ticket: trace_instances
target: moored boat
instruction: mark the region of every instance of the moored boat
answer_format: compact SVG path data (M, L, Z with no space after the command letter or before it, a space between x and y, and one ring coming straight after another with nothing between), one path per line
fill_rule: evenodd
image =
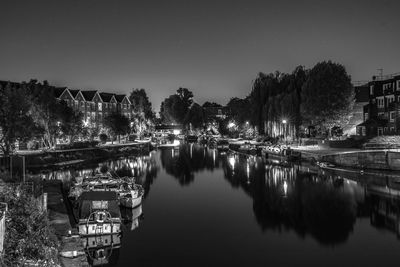
M135 184L128 190L120 191L119 194L120 205L124 207L130 208L134 208L142 204L142 198L144 194L144 190L142 186L137 184Z
M78 200L77 214L78 224L78 229L80 236L89 236L102 235L119 234L121 231L121 216L119 208L119 202L117 192L111 191L92 191L88 192L83 192Z

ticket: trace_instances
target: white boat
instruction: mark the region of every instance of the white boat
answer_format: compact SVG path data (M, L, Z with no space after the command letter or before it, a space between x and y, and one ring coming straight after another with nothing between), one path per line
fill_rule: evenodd
M132 186L131 190L121 191L120 190L119 195L120 205L124 207L130 208L134 208L142 204L142 198L144 194L144 190L142 186L137 184L132 185Z

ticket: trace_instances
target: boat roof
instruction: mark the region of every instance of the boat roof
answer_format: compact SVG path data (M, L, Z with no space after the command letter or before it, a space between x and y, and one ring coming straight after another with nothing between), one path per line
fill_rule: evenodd
M89 200L89 201L96 200L108 201L117 200L117 193L113 191L91 191L87 192L83 192L81 195L81 199L82 201Z

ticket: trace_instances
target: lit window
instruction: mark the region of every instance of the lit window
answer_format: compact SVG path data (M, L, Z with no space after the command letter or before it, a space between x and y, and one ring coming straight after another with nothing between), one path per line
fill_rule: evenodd
M395 118L395 113L396 112L392 111L390 113L390 121L393 122L394 122Z
M98 110L102 110L102 103L98 103Z

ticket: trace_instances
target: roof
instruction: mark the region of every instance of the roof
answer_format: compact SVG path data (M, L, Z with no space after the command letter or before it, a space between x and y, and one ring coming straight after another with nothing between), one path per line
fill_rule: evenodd
M76 97L80 90L73 90L69 89L69 91L74 98Z
M387 126L386 123L387 125L387 120L381 119L368 119L368 120L364 122L357 125L358 126L367 126L365 127L371 126L382 127Z
M369 102L369 97L370 97L369 93L369 89L368 85L364 85L362 86L356 86L355 89L355 98L356 102Z
M101 200L106 201L113 200L117 200L117 193L113 191L89 191L87 192L83 192L80 197L82 201L87 200Z
M62 94L67 88L68 87L51 87L53 91L54 95L55 98L59 98Z
M116 99L118 103L121 103L126 96L127 95L115 95L115 99Z
M111 93L107 93L101 92L103 93L99 93L100 96L104 103L105 102L110 102L112 98L112 97L115 95Z
M92 101L92 100L94 97L97 91L93 90L91 91L81 91L82 94L86 101Z
M167 125L164 124L160 125L156 125L155 128L157 130L172 130L177 129L181 130L182 129L182 125Z
M83 192L79 199L79 218L88 218L94 210L94 205L97 205L93 201L102 201L106 202L105 209L110 213L111 217L115 218L119 218L120 216L119 202L117 198L117 193L114 191L90 191L88 192Z

